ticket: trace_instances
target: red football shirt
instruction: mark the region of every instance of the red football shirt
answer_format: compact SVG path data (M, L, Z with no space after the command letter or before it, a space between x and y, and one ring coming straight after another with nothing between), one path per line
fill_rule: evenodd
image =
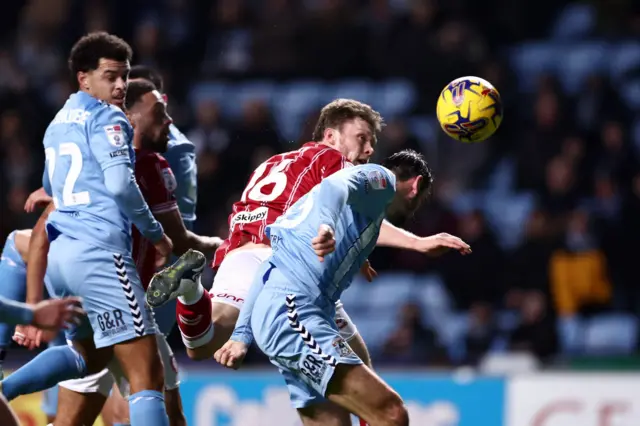
M168 163L160 154L147 150L136 150L135 175L142 194L154 215L179 209L174 194L176 187L176 180ZM156 251L154 245L140 234L134 225L132 230L133 244L133 256L140 279L145 289L156 271L155 266Z
M271 157L263 163L253 172L240 200L233 205L232 213L229 217L229 236L216 252L211 267L217 268L227 253L247 242L270 244L265 235L265 228L272 223L300 198L307 193L323 179L343 168L348 161L339 151L319 143L311 142L303 145L300 149Z

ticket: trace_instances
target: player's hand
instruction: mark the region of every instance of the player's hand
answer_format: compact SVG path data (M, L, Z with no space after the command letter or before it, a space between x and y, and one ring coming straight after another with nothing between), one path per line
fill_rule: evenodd
M321 262L323 262L325 256L333 252L335 248L336 243L333 229L327 225L321 225L319 229L316 237L312 239L312 247Z
M48 205L53 199L45 191L43 187L31 193L28 197L25 203L24 208L25 212L30 213L34 211L38 207L44 207Z
M228 368L236 370L240 367L246 355L248 347L245 343L229 340L214 354L214 359L220 364Z
M470 246L458 237L445 233L440 233L438 234L427 237L420 238L416 246L416 250L429 256L439 256L451 250L455 250L464 255L470 254L472 252Z
M81 306L81 298L77 297L69 297L71 298L53 299L41 302L35 305L33 309L33 320L31 325L44 330L50 330L57 331L63 328L68 328L70 323L80 323L80 316L86 315Z
M53 341L57 336L59 332L50 330L45 331L37 328L31 325L20 325L16 327L13 337L13 341L20 345L32 350L40 347L41 343Z
M365 278L368 282L372 282L377 276L378 274L376 270L372 267L368 259L366 259L362 266L360 270L360 272Z
M162 237L158 242L154 244L156 251L156 255L155 264L156 268L160 268L165 266L171 255L173 248L173 244L170 238L164 233Z

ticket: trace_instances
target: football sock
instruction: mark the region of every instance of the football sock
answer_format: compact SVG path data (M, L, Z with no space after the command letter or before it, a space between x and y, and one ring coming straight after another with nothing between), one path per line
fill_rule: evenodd
M192 349L202 346L209 342L213 337L213 327L211 319L211 301L209 293L201 286L197 286L201 289L200 297L191 303L184 303L179 297L176 308L176 315L177 321L185 346Z
M201 299L202 295L206 291L201 284L201 277L198 277L194 287L195 288L185 291L183 295L177 297L179 301L186 305L191 305L197 303Z
M164 397L161 392L149 390L144 390L129 396L129 400L130 420L131 426L169 426L169 420L165 408Z
M22 395L30 394L50 388L62 381L84 377L87 373L87 368L84 359L76 350L69 346L59 346L46 350L2 381L0 389L5 397L10 400Z

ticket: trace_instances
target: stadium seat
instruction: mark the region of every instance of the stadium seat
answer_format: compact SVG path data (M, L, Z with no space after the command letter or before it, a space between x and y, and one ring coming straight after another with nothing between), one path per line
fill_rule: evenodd
M546 73L555 73L559 62L563 60L560 53L556 47L548 43L527 43L511 49L511 62L515 72L518 77L520 88L525 91L533 91L537 86L539 75Z
M264 102L270 107L276 91L276 87L274 83L269 81L251 81L239 84L238 84L232 89L235 91L234 102L228 106L229 116L234 117L239 116L245 103L249 101L259 100Z
M493 227L502 246L506 248L513 248L520 242L524 228L524 224L535 206L535 199L532 194L524 193L521 193L512 195L487 197L484 207L484 211L488 220Z
M520 314L516 311L504 310L506 311L500 311L496 313L496 320L499 331L509 332L515 329L519 325L520 321Z
M595 317L588 321L585 331L585 353L593 355L625 355L633 353L637 344L638 332L638 319L631 315L619 314L609 314Z
M440 130L440 126L436 119L424 116L413 116L406 120L407 128L410 134L414 135L418 139L419 143L427 149L431 147L436 148L438 138Z
M611 51L609 63L611 78L615 81L621 79L624 75L632 70L640 68L640 43L636 42L630 42L620 45Z
M320 108L322 104L321 95L324 87L323 84L317 81L307 80L309 81L297 81L279 86L276 91L273 98L272 107L274 117L283 137L287 140L297 140L304 120L314 111Z
M582 319L576 316L572 316L568 317L562 317L557 320L557 329L560 341L561 351L564 355L572 355L579 354L583 351L584 345L584 323Z
M459 214L463 214L477 209L481 209L483 205L483 200L487 197L483 191L469 191L457 195L453 200L450 206L454 213Z
M232 91L228 83L224 82L203 82L193 86L189 94L189 102L194 105L196 105L204 101L213 101L222 107L226 102L227 98Z
M327 103L339 98L355 99L368 104L373 104L372 106L376 108L374 101L376 98L375 93L375 87L371 82L364 80L344 80L332 85L327 85L325 92L327 96L322 102Z
M415 299L413 293L415 280L413 275L409 274L395 273L380 274L372 283L365 284L362 288L363 292L361 296L365 300L371 314L374 315L380 312L387 312L391 315L393 313L398 312L403 305Z
M640 78L635 79L624 82L624 90L619 91L620 95L630 109L635 110L640 110Z
M561 83L567 92L573 94L577 92L584 84L589 76L597 72L601 71L606 68L608 57L608 44L603 42L596 42L572 45L568 45L562 48L562 59L559 63L558 77Z
M378 95L375 101L375 109L379 111L387 121L395 117L409 113L414 107L417 97L415 88L411 82L403 80L392 80L378 84Z
M564 40L573 40L581 38L588 35L593 28L596 22L596 13L592 5L584 3L571 3L565 7L558 16L551 32L552 38L559 41Z
M435 275L427 275L416 278L416 291L413 299L421 306L423 322L428 325L434 328L437 333L446 335L448 326L448 318L453 315L451 298L444 284L439 276Z
M374 316L368 315L355 315L351 317L369 348L370 352L377 352L397 327L397 316L378 313L380 314Z
M489 196L508 193L514 189L515 177L516 166L514 161L510 158L503 158L494 169L488 180Z

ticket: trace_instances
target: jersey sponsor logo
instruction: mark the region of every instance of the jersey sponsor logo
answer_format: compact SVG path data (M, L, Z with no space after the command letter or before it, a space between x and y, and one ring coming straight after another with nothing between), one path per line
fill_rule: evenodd
M266 219L269 211L268 207L260 207L252 211L240 212L233 216L230 223L230 229L232 229L238 224L242 224L256 222Z
M317 385L321 385L324 376L328 365L321 359L311 354L307 354L307 355L299 360L297 368L301 373L313 383Z
M122 147L125 143L125 139L124 130L121 125L108 125L103 128L108 139L111 144L116 147Z
M163 168L162 171L162 175L165 187L170 193L173 193L177 188L177 182L175 177L171 169L169 168Z
M371 188L378 190L385 189L387 186L387 181L381 172L376 170L369 172L367 178L370 183Z
M119 309L115 309L111 311L105 311L97 315L97 319L98 325L102 333L102 337L109 337L127 331L127 326L123 319L123 312Z
M348 344L342 337L339 337L334 340L332 344L334 348L341 357L349 357L353 355L353 351Z
M243 303L244 301L244 299L227 293L218 293L220 294L215 294L214 298L228 299L233 301L234 302L239 303Z
M112 152L109 154L111 158L114 158L122 156L128 156L129 154L128 150L127 148L123 148Z

